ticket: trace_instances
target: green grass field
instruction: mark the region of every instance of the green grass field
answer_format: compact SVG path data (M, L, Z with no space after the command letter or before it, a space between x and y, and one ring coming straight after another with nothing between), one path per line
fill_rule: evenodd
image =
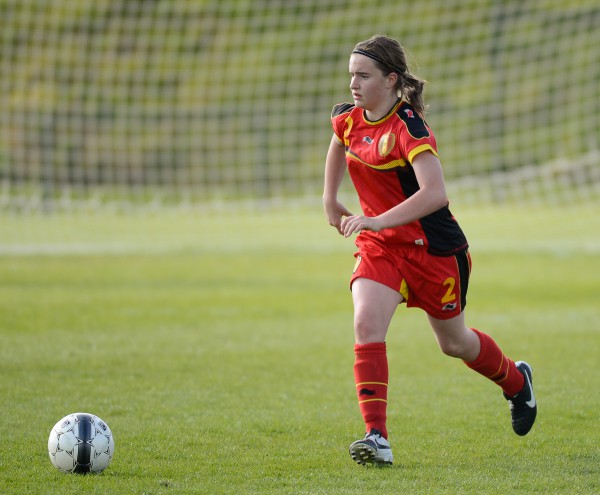
M539 407L538 421L528 437L517 437L511 430L508 408L499 388L439 352L421 311L399 308L389 333L390 381L389 428L396 464L384 470L353 465L346 447L363 433L352 379L352 309L347 283L353 264L353 245L327 226L317 204L316 209L244 213L162 213L139 215L2 216L0 229L0 494L207 494L524 493L600 493L600 364L600 224L597 205L561 208L510 207L454 209L471 241L474 266L467 312L469 323L491 334L511 357L531 362ZM63 415L79 411L92 412L107 421L116 437L116 456L102 475L63 475L51 466L45 445L51 428Z

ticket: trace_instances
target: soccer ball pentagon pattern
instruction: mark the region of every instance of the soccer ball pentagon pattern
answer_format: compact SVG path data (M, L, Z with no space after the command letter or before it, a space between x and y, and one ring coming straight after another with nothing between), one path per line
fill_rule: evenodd
M108 467L113 457L115 448L112 432L106 423L96 415L85 413L75 413L64 417L52 428L48 441L48 450L51 462L58 469L67 473L100 473Z

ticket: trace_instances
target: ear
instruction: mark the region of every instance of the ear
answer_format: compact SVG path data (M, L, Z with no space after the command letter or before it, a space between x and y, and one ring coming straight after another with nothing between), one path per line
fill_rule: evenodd
M397 73L393 72L392 72L388 75L387 79L386 84L388 88L392 88L396 86L399 77Z

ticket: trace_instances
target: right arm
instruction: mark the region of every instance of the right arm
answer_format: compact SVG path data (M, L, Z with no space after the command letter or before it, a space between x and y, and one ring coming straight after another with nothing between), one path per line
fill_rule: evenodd
M334 133L331 140L326 159L323 200L324 208L329 224L337 229L340 234L342 234L341 225L342 217L353 215L348 209L338 201L337 196L339 189L347 167L345 152L343 144Z

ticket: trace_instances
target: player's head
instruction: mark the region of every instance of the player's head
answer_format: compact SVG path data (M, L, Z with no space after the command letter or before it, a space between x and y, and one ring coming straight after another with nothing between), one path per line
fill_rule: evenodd
M374 61L377 68L382 71L385 76L395 72L398 76L396 86L399 95L413 105L419 113L424 114L425 110L425 106L423 100L423 89L426 81L419 79L410 73L407 63L405 51L398 41L388 36L378 34L366 40L357 43L352 53L366 56L370 58Z

